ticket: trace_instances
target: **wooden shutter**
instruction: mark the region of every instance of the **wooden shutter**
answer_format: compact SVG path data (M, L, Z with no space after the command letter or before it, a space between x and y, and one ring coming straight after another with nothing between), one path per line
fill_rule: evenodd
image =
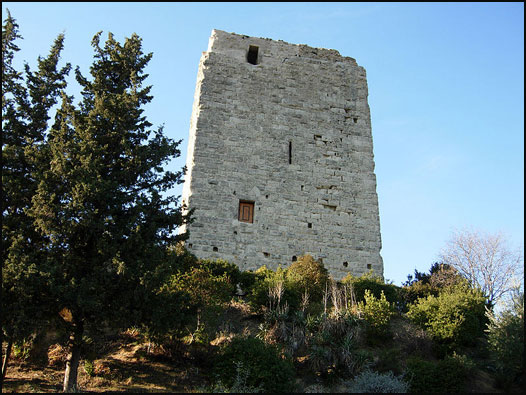
M255 202L240 201L239 206L239 221L244 222L253 223L254 203Z

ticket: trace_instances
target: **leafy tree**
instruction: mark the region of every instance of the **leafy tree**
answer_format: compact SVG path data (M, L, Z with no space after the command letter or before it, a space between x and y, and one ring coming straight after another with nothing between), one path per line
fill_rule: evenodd
M85 330L96 331L104 325L123 327L140 324L144 318L151 318L153 297L162 286L164 275L174 270L166 248L186 237L175 233L176 228L189 219L181 213L177 197L160 195L182 181L182 172L167 172L162 168L170 158L180 155L179 143L164 137L162 127L152 131L141 107L151 101L150 86L143 87L144 69L153 54L143 54L139 37L135 33L121 45L110 33L104 47L100 46L100 32L91 40L96 57L90 69L92 80L84 77L77 66L76 78L82 89L82 99L78 106L73 105L73 98L62 92L62 101L46 141L37 157L41 173L29 213L37 230L46 242L44 248L48 265L46 273L51 297L56 300L69 333L68 352L63 391L75 391L82 339ZM166 316L167 321L178 317Z
M476 339L481 336L486 322L485 313L486 299L480 291L470 287L466 282L443 289L438 296L431 295L426 298L422 298L410 306L407 315L414 323L429 331L435 340L449 348L454 349L460 346L473 345Z
M431 266L429 273L418 272L415 268L415 275L414 279L410 274L408 277L408 281L404 283L402 288L400 288L400 301L402 305L402 311L407 312L408 305L415 303L418 299L430 296L438 296L442 289L459 284L466 281L455 268L447 264L436 262Z
M64 40L63 34L58 36L46 58L38 57L38 70L34 73L26 63L24 73L17 72L12 65L15 53L19 50L14 40L22 37L18 34L18 24L7 10L8 15L3 25L2 38L2 299L2 333L6 336L8 344L2 370L2 381L5 376L9 354L13 341L21 341L44 322L53 314L53 302L46 290L46 272L43 246L46 240L45 236L38 233L28 212L40 178L40 168L37 158L43 147L49 119L49 111L56 103L61 90L65 85L65 77L71 68L69 64L59 70L57 67Z
M487 334L491 360L497 374L497 379L503 386L507 387L513 383L521 374L524 376L524 363L525 359L524 336L524 293L519 291L513 297L511 306L504 310L497 316L491 311L486 312L489 320L488 326L486 330Z

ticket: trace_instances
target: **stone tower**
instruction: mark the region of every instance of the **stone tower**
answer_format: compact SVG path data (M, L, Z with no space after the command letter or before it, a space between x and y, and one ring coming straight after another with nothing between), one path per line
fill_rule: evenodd
M383 276L380 229L366 73L353 58L342 56L336 51L213 30L207 51L201 57L198 73L188 144L187 173L183 191L183 203L194 210L194 222L189 226L190 236L186 243L187 248L199 258L224 259L236 264L243 270L252 270L264 265L270 268L286 267L298 257L307 253L322 261L334 278L341 278L350 272L359 275L372 269L377 274Z

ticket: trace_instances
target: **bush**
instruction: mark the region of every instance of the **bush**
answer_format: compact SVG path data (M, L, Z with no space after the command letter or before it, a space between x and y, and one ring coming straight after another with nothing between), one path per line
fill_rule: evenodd
M418 299L430 296L438 296L442 289L458 285L464 281L462 277L455 268L449 265L436 262L431 267L429 274L421 273L415 270L415 280L412 280L412 276L408 276L408 280L401 289L399 293L402 311L406 312L409 305L415 303Z
M497 317L488 311L488 315L489 323L487 329L488 348L490 352L490 358L496 373L498 383L507 389L524 371L524 293L520 293L514 298L512 307L505 310Z
M287 286L296 288L297 292L301 294L307 292L311 301L315 303L321 302L323 293L329 278L327 269L320 262L315 260L311 255L305 255L300 257L290 265L286 272Z
M226 272L219 274L215 274L209 265L197 265L190 267L185 271L172 275L169 279L154 296L150 298L152 315L147 322L149 323L145 329L145 333L149 338L155 337L159 342L164 334L180 334L184 328L186 333L191 327L192 341L199 340L206 343L207 337L213 334L207 331L212 329L224 305L231 300L235 288ZM215 273L220 273L221 269Z
M220 274L215 274L209 267L205 266L197 266L192 268L186 272L174 275L170 278L169 289L176 291L184 292L189 295L191 304L197 308L202 308L213 305L220 305L229 301L234 291L234 287L228 275L224 272Z
M439 289L433 287L428 281L427 283L419 281L411 284L411 285L402 287L400 290L401 311L407 312L409 306L415 303L420 299L424 299L430 296L438 297L439 293Z
M200 267L209 271L213 277L217 277L226 276L230 280L231 284L235 285L241 281L241 272L237 265L228 262L224 260L219 259L217 260L201 260L197 262Z
M445 359L434 362L414 357L408 359L407 364L407 371L405 376L408 380L410 384L410 391L414 393L456 393L465 391L465 384L467 376L466 369L462 363L458 358L449 357Z
M261 385L258 387L254 387L247 384L247 379L249 378L250 372L244 368L242 362L238 362L236 365L236 375L233 383L231 387L226 386L220 381L213 386L209 391L204 391L202 392L219 393L259 393L264 391Z
M214 368L215 373L223 384L229 388L233 387L235 383L235 379L239 374L238 367L240 363L243 368L243 385L250 388L262 388L264 392L292 392L294 389L294 384L295 370L291 359L283 358L280 351L276 346L267 344L259 339L251 337L237 337L223 347L216 361Z
M383 374L369 371L364 371L353 380L346 383L346 390L351 393L408 393L409 386L401 377L397 377L391 372Z
M351 284L356 298L356 302L364 301L365 291L369 290L376 298L380 298L381 293L383 292L388 302L397 305L399 300L399 287L392 284L386 284L382 278L374 275L372 271L371 271L359 277L356 277L349 274L341 280L343 284Z
M407 316L415 323L428 331L435 340L451 349L455 349L460 346L472 346L476 344L476 340L481 336L486 322L485 313L485 306L486 300L480 291L474 290L466 284L462 284L446 288L437 296L431 295L424 299L420 299L414 304L409 306Z
M299 289L290 286L286 278L286 270L280 267L275 272L262 265L255 273L255 280L253 284L248 290L247 294L249 303L255 310L260 311L264 305L271 310L278 308L283 309L286 303L293 311L299 309L301 301L301 294ZM272 292L273 296L269 296Z
M379 298L377 298L367 289L364 296L364 302L360 302L358 308L362 313L362 315L367 325L368 338L371 339L379 338L381 339L387 337L389 333L389 322L394 313L392 305L387 300L382 290Z

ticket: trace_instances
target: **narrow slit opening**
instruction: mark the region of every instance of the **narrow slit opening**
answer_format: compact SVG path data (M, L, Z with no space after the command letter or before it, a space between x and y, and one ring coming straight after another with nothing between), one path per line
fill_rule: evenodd
M256 46L250 45L249 48L247 55L247 59L248 63L255 65L257 65L258 53L259 48Z

